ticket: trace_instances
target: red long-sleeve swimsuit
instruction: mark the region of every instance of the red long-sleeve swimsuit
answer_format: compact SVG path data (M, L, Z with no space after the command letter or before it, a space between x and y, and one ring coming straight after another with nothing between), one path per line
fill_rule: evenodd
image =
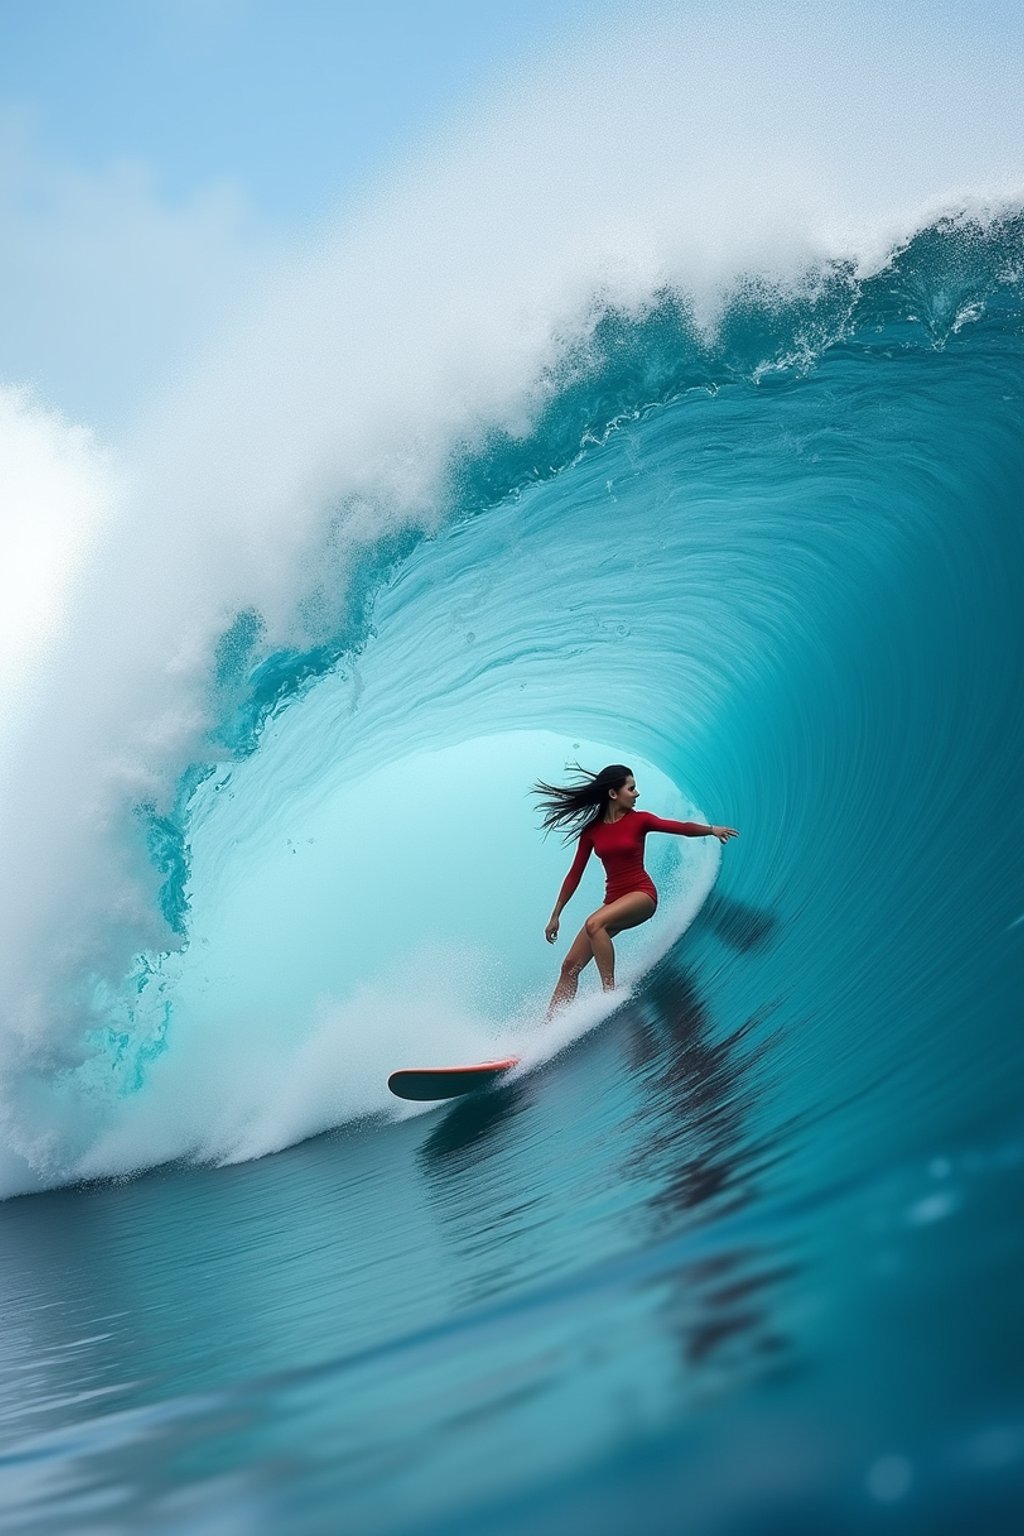
M648 832L657 831L690 836L706 835L706 827L696 823L663 819L645 811L631 810L614 822L597 822L584 829L579 838L575 858L561 888L559 900L563 906L576 890L591 853L595 851L604 866L606 874L605 904L633 892L645 892L657 903L657 889L643 866L644 841Z

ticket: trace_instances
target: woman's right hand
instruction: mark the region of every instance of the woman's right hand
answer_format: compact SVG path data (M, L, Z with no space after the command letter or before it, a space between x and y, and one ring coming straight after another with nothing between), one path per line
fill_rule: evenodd
M557 918L552 918L546 927L545 932L545 936L548 942L552 944L556 941L559 931L559 922Z

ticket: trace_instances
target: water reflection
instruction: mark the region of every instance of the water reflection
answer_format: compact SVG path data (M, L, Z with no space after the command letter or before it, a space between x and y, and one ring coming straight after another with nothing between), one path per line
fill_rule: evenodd
M633 1077L645 1089L636 1109L623 1175L647 1190L643 1208L650 1243L665 1242L666 1236L739 1216L761 1197L764 1171L781 1152L779 1132L755 1132L763 1097L760 1067L777 1040L763 1029L770 1010L762 1010L723 1033L698 982L698 965L682 959L683 945L667 957L645 988L644 1007L633 1012L624 1044ZM772 1310L782 1284L797 1277L800 1266L780 1252L782 1237L776 1235L771 1252L748 1237L681 1266L669 1276L658 1305L658 1325L672 1342L679 1365L679 1391L684 1395L712 1371L735 1387L739 1379L786 1354L789 1343ZM767 915L721 900L708 927L744 953L769 941L775 925Z
M432 1166L442 1167L450 1158L462 1166L466 1160L464 1155L471 1149L479 1151L482 1144L494 1134L504 1121L517 1114L524 1104L525 1090L523 1081L497 1086L489 1091L461 1100L443 1115L438 1125L425 1140L418 1155L424 1171L429 1174Z

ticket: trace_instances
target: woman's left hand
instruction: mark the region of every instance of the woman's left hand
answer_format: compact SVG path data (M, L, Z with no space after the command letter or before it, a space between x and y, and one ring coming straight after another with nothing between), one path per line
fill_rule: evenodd
M738 830L730 827L718 826L711 826L711 833L724 845L729 839L739 836Z

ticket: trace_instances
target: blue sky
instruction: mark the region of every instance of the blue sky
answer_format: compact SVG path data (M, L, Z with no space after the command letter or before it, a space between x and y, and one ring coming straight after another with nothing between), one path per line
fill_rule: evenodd
M605 8L598 0L516 0L515 6L460 0L365 4L320 0L4 0L0 16L0 384L30 384L41 402L107 430L130 420L141 389L184 359L191 344L214 326L229 298L260 279L286 247L396 159L447 114L517 69L575 19L590 25Z
M521 0L510 6L467 0L368 3L322 0L49 0L43 5L7 0L0 23L0 102L27 112L36 142L49 155L94 170L125 154L144 159L169 198L183 197L214 178L238 179L262 214L286 221L302 220L488 78L514 70L519 59L572 17L600 11L597 0Z

